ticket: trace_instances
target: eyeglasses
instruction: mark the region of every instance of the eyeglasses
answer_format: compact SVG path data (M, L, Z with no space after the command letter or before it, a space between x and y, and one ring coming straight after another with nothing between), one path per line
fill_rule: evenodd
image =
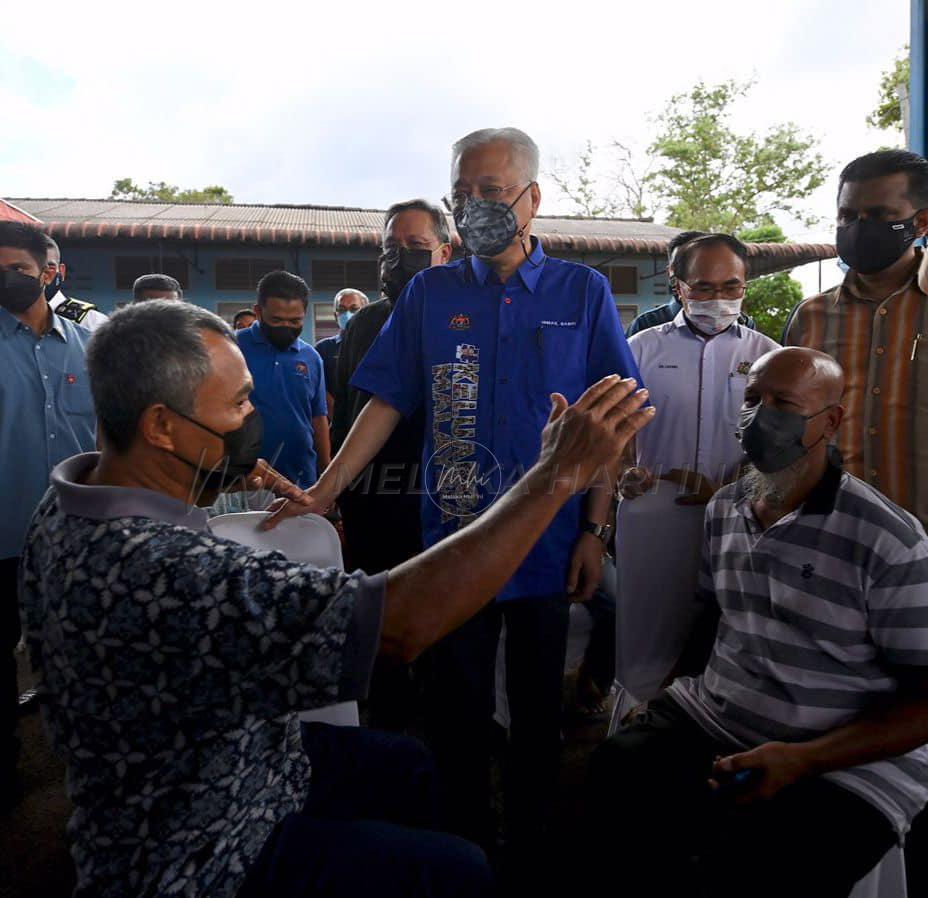
M431 253L435 252L446 244L442 242L438 242L435 246L403 246L396 244L388 246L384 249L378 258L379 262L388 261L394 261L398 260L401 250L417 252L425 251Z
M746 289L746 284L735 284L718 287L700 286L692 286L678 278L677 283L685 287L689 298L698 301L713 299L717 296L724 300L738 300L744 297Z
M530 181L526 183L518 183L503 187L489 186L481 188L475 188L471 193L461 190L454 191L442 197L442 201L449 211L454 211L463 207L470 196L475 196L486 201L501 202L504 194L511 190L521 187L527 187L535 182Z

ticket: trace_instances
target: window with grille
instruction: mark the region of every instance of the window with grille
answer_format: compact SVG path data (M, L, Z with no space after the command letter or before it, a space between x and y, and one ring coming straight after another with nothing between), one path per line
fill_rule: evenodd
M638 295L638 271L636 266L607 265L598 269L609 279L611 291L614 295Z
M324 338L336 335L339 329L333 311L333 306L331 302L326 302L322 303L312 303L312 309L314 332L313 339L315 343Z
M379 289L379 273L377 260L312 260L312 288L318 291L335 291L348 287L367 292Z
M217 290L248 291L255 291L259 280L265 275L275 270L285 270L287 264L283 258L225 258L216 260L215 267L215 285Z
M150 255L116 256L114 260L116 288L120 290L131 290L136 279L142 275L151 274L164 274L176 279L185 291L189 286L188 264L186 260L180 257L154 254Z
M241 310L246 310L251 311L252 306L246 299L241 300L221 301L216 302L216 314L232 326L234 315Z

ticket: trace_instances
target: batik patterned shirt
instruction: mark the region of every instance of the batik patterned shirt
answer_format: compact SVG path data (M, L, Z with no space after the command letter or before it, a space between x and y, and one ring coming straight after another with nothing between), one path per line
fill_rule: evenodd
M310 772L295 712L363 696L379 637L385 579L292 563L279 553L254 550L209 533L205 511L150 490L82 485L98 456L92 453L68 459L52 471L51 485L30 526L20 574L24 627L53 742L67 761L69 791L76 809L68 827L78 879L75 897L124 898L131 896L233 896L275 822L304 804Z

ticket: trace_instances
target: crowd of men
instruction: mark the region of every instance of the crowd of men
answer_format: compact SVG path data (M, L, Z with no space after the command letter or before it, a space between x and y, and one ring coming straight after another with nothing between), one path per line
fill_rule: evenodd
M570 871L592 889L608 862L623 894L846 896L895 844L923 840L928 793L928 406L928 263L916 243L928 234L928 161L904 150L881 150L850 162L839 178L836 248L849 269L842 285L798 304L779 343L757 331L742 305L751 271L748 250L734 235L684 231L669 242L670 303L641 315L624 334L607 278L591 267L549 256L531 229L541 203L537 146L521 130L477 130L452 145L449 210L465 253L456 260L446 213L422 199L395 204L384 215L380 299L346 288L333 301L338 333L313 347L301 339L311 290L299 275L279 270L260 279L254 306L225 321L185 300L179 283L157 272L137 279L131 303L110 317L65 293L67 263L53 239L28 225L0 222L0 441L3 451L0 563L4 678L0 744L4 798L17 801L16 644L25 635L51 740L67 762L78 896L490 895L497 866L511 889L562 888L567 857L587 857ZM607 552L619 566L617 704L611 735L593 754L578 829L560 844L553 806L560 771L562 687L571 603L596 603ZM213 535L209 516L235 509L267 510L266 530L313 512L340 522L350 573L303 564ZM491 776L496 661L503 631L509 721L503 780L503 851L495 833ZM300 723L295 711L368 698L370 730ZM402 733L420 714L427 748Z

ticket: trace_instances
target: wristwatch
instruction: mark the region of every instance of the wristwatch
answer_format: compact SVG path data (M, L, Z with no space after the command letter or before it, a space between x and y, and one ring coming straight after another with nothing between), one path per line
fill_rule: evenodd
M611 540L613 529L613 525L608 523L604 524L599 524L586 520L582 526L582 532L592 534L602 542L604 546L608 546Z

